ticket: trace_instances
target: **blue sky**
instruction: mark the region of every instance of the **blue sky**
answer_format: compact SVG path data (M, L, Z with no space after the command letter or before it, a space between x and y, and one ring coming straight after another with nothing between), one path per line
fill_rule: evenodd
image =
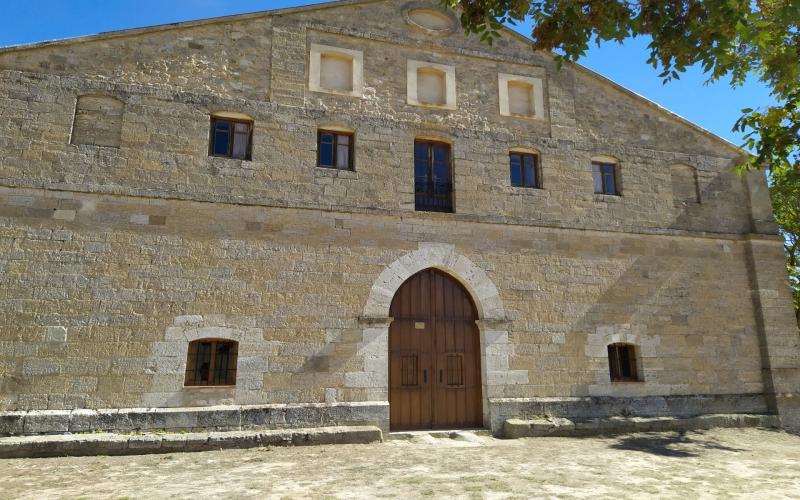
M283 0L32 0L27 2L7 2L4 6L4 21L0 22L0 46L85 35L114 30L308 4L313 1ZM625 45L609 44L591 50L581 63L611 79L723 137L739 145L740 138L730 131L742 108L764 106L771 102L768 91L763 85L754 80L733 91L726 81L706 86L701 71L691 70L679 80L663 86L656 71L645 63L647 58L646 41L642 39L628 40ZM529 26L518 26L522 34L529 34Z

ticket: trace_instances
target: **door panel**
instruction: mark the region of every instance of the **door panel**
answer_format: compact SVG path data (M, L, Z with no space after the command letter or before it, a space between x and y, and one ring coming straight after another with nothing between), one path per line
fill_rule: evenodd
M469 296L460 284L441 271L429 269L412 276L398 290L392 302L391 315L394 319L389 330L390 371L389 375L391 428L396 430L452 427L482 427L482 407L480 370L479 335L475 322L477 314Z

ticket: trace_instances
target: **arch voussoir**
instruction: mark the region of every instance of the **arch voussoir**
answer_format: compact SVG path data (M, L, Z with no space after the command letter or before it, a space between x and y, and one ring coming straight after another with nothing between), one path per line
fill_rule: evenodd
M345 373L345 381L352 381L360 389L365 389L376 398L386 398L388 394L388 333L391 320L389 316L392 300L402 284L415 274L426 269L433 268L443 271L463 285L474 301L479 318L477 322L481 337L481 373L483 388L485 424L491 421L489 398L504 397L504 388L510 384L528 384L528 370L510 370L510 358L515 347L508 341L509 324L499 291L486 272L464 255L457 252L454 245L422 242L417 249L401 256L384 268L371 287L361 318L364 339L361 345L381 346L371 351L370 363L365 362L363 371Z

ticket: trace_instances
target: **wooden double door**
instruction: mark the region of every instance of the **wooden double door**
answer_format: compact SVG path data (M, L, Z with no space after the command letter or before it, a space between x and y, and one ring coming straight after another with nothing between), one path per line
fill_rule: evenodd
M468 293L458 282L443 272L433 269L427 269L412 276L398 290L391 305L390 314L394 319L389 328L389 377L390 425L392 430L443 428L474 428L483 427L480 367L480 344L476 309Z

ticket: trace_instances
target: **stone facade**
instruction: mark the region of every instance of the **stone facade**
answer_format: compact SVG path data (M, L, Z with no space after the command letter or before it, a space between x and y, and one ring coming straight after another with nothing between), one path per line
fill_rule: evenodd
M431 266L448 272L471 293L479 312L485 423L498 431L503 419L544 413L573 418L629 413L645 416L712 413L778 413L786 427L800 427L800 345L764 177L731 172L742 154L736 148L577 65L559 69L549 55L532 52L525 39L508 32L490 48L454 29L424 29L409 20L408 12L437 2L345 1L323 5L122 32L0 50L0 301L0 409L6 412L240 406L296 405L323 409L352 403L371 416L352 420L386 425L389 303L404 279ZM414 211L413 139L434 138L453 145L455 213L440 214ZM236 388L193 388L182 385L188 342L209 336L240 342ZM308 65L311 44L363 53L363 95L310 91ZM408 60L455 67L455 109L412 105L407 100ZM216 112L240 113L254 120L252 162L208 156L209 117ZM499 74L542 80L543 106L532 119L500 115ZM317 129L342 126L355 133L355 171L317 168ZM638 347L643 382L611 383L605 346L622 340ZM508 151L520 148L539 152L543 190L510 186ZM591 161L599 156L617 159L623 196L594 194ZM93 130L86 118L105 112L107 120ZM696 179L697 201L691 197L691 179Z

